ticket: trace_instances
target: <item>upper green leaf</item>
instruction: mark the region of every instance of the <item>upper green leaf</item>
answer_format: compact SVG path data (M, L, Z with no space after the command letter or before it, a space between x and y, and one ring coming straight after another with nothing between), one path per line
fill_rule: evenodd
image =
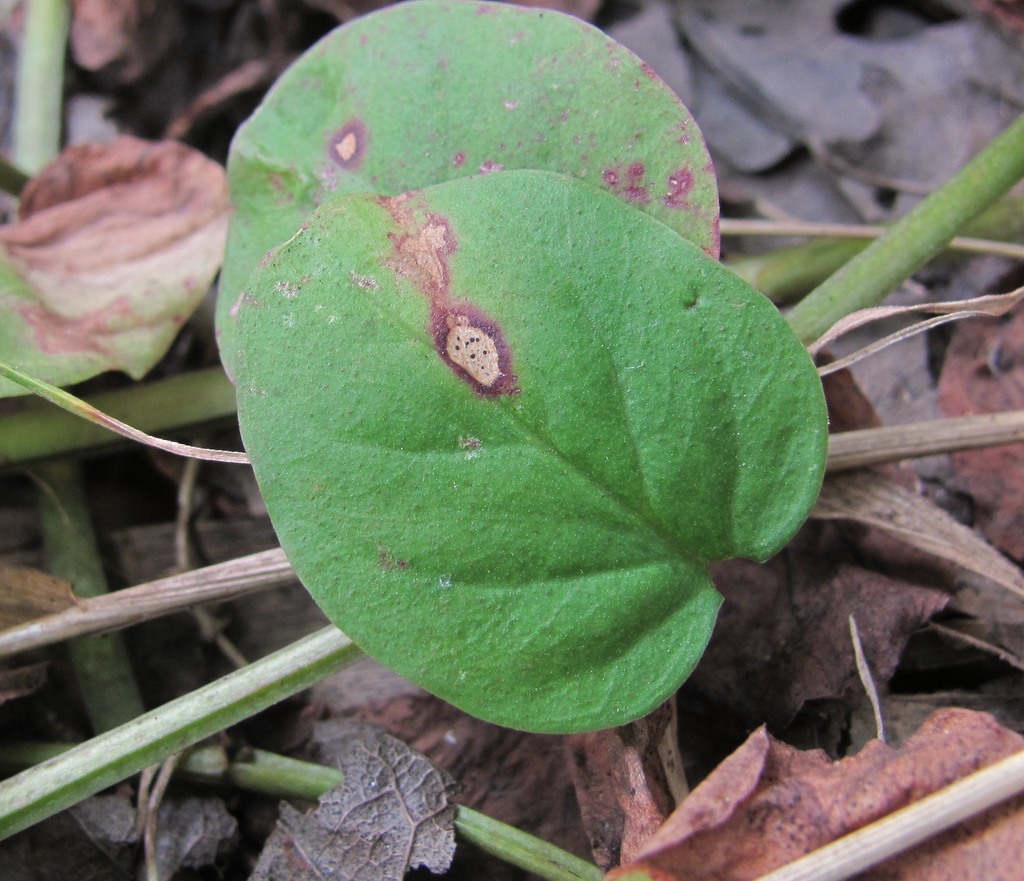
M332 619L371 655L474 714L514 727L552 732L607 727L638 717L668 696L693 668L710 634L720 599L706 574L709 561L739 555L765 559L783 545L806 516L819 490L828 439L821 383L808 356L770 302L667 226L590 185L546 172L510 171L452 181L397 198L354 194L325 205L262 262L239 301L238 411L246 445L279 537L301 579Z
M237 133L227 167L234 210L218 305L219 346L226 368L233 375L236 348L233 310L249 274L268 249L288 238L317 205L348 192L375 192L392 195L444 181L500 169L543 169L580 177L655 216L714 256L718 250L718 203L713 169L700 132L683 104L639 58L586 23L559 13L499 3L424 0L391 7L338 28L303 55L279 80L256 113Z

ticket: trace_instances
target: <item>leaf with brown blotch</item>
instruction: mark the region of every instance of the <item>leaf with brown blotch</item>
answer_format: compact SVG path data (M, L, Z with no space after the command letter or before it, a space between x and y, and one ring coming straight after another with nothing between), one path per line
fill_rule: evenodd
M688 797L644 847L636 861L609 874L610 881L645 878L728 881L749 881L908 805L977 770L1024 749L1023 737L999 725L989 714L951 708L934 713L898 752L874 740L855 756L834 763L820 750L802 752L775 740L760 728ZM1008 881L1019 878L1024 856L1024 798L1020 797L975 817L856 877L865 881L925 881L952 879L959 881Z
M419 754L375 726L349 722L344 733L335 740L337 763L344 776L344 783L320 797L320 807L304 815L282 802L279 823L265 846L250 881L317 881L324 878L358 878L362 881L399 881L409 869L424 865L436 874L448 870L454 851L454 806L448 803L449 779Z
M209 287L222 262L228 210L224 169L192 148L173 142L154 143L122 136L107 144L70 147L28 184L22 194L19 221L0 228L0 349L6 362L55 385L71 384L108 370L121 370L138 379L157 362ZM25 388L0 378L0 397L25 393Z
M1018 308L1014 314L997 322L971 322L958 327L947 350L938 389L940 406L945 414L954 416L1024 409L1024 309ZM1024 443L953 454L953 462L958 480L974 499L975 525L999 548L1017 560L1024 560L1024 507L1020 504L1024 492Z

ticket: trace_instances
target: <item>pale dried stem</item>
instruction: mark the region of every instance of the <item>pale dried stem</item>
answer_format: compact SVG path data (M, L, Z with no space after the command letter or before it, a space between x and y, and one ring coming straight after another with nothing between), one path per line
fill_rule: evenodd
M295 576L282 550L274 549L150 582L100 597L80 600L76 606L0 633L0 657L55 643L76 636L119 629L198 604L230 600L249 593L295 582Z
M1024 442L1024 409L999 413L974 415L837 433L830 436L827 469L832 473L911 458L1014 443Z

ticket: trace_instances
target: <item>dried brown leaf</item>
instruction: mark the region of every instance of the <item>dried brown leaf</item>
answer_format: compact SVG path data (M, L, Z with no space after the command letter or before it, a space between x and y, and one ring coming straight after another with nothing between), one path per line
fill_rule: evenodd
M807 702L829 700L848 707L860 701L862 693L849 634L848 616L855 615L865 655L878 684L891 678L909 635L948 603L948 593L928 584L930 580L941 584L946 573L928 570L927 560L899 543L867 531L811 522L786 549L766 564L737 560L715 566L714 580L725 599L716 628L702 661L683 688L683 694L715 708L713 712L731 717L747 730L766 721L776 731L785 729Z
M376 726L350 722L339 727L331 741L337 764L344 776L343 784L322 796L318 808L304 815L283 802L277 828L267 842L251 877L252 881L298 881L328 878L358 878L362 881L399 881L409 869L424 865L436 874L448 870L454 850L454 806L448 804L449 779L420 755Z
M0 706L7 701L28 695L38 690L46 681L49 662L44 661L24 666L12 668L0 668Z
M939 405L947 415L966 415L1024 409L1024 310L1018 309L1013 315L997 323L983 322L964 324L957 329L947 350L939 385ZM1024 444L1014 444L985 450L973 450L953 454L953 462L958 481L973 497L975 508L975 524L995 545L1017 560L1024 560L1024 456Z
M820 519L845 519L880 528L919 549L947 560L992 580L1024 598L1024 576L1019 569L981 538L928 499L893 483L889 478L872 471L859 471L854 473L828 476L811 516Z
M1024 298L1024 286L1012 292L999 295L984 295L965 300L915 304L900 306L877 306L856 311L840 319L824 334L807 347L813 355L846 333L870 323L897 316L918 313L938 315L938 320L926 320L899 331L841 360L827 364L827 373L834 372L847 366L875 351L949 320L967 317L998 317L1009 311Z
M88 879L92 881L120 881L132 877L138 854L139 837L135 825L135 808L125 793L90 798L0 844L0 864L4 881L39 881L43 879ZM218 798L169 799L161 805L159 818L160 846L157 863L161 878L177 877L180 868L200 868L212 865L215 859L237 837L237 823Z
M459 782L459 803L557 845L578 856L591 859L591 847L581 821L563 737L522 732L486 723L419 689L367 658L313 688L314 701L325 703L331 712L380 725L449 773ZM486 877L499 881L515 881L519 875L513 867L476 849L461 849L456 858L456 868L471 877ZM333 765L337 759L329 740L337 722L321 722L313 726L311 759Z
M160 63L180 34L180 11L175 4L147 2L143 0L74 0L70 39L71 49L76 63L87 70L103 74L107 78L122 84L134 81Z
M568 738L571 760L570 764L581 814L598 865L606 869L633 858L640 847L664 821L673 806L659 752L659 743L670 721L671 707L665 704L652 714L629 725L607 730L573 735Z
M0 564L0 631L20 625L74 607L76 603L69 584L42 571L26 567L18 567Z
M748 881L906 806L979 769L1024 749L1024 738L1002 727L989 714L952 709L933 714L899 752L875 740L854 757L833 763L822 751L802 752L773 739L761 728L684 801L639 855L637 862L611 873L610 880L634 877ZM1000 881L1018 878L1024 858L1024 798L1018 798L970 820L857 877L869 881L930 881L937 879Z

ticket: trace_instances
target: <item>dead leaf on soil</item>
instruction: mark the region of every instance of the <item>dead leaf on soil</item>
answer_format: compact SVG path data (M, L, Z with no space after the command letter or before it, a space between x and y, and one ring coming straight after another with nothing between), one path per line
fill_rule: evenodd
M697 669L683 687L683 694L698 696L727 712L748 729L765 721L776 731L784 730L808 701L833 701L848 708L857 704L863 695L849 633L849 615L855 617L868 664L879 686L890 680L910 634L948 604L948 592L918 581L918 570L928 564L921 556L876 534L846 530L834 524L808 524L785 550L764 565L738 559L714 567L714 581L726 599L710 644Z
M36 881L43 878L71 878L95 881L122 881L133 876L139 849L139 837L135 827L135 808L125 793L93 797L3 842L0 846L0 858L4 881ZM159 817L160 843L156 860L160 878L176 877L181 869L200 869L211 865L237 838L237 824L220 799L210 797L169 799L161 805Z
M76 603L70 584L38 569L0 564L0 631L8 629L45 616L73 607Z
M951 708L934 713L898 752L874 740L855 756L834 763L820 750L802 752L775 740L761 727L690 795L644 847L636 862L611 872L608 879L643 878L730 881L754 879L917 800L981 768L1024 749L1024 738L1000 726L989 714ZM869 881L934 881L941 878L962 881L1008 881L1019 878L1024 859L1024 798L1018 798L970 820L857 877Z
M46 681L49 662L43 661L37 663L11 668L0 668L0 706L7 701L28 695L38 690Z
M486 723L409 684L368 658L317 685L313 691L314 702L321 702L333 713L383 726L387 731L430 759L459 782L459 803L537 836L583 858L591 859L591 847L582 825L563 737L522 732ZM515 868L474 848L459 848L455 868L469 877L487 877L498 881L516 881L520 875ZM338 722L318 722L312 730L310 759L334 765L336 750L330 743Z
M359 878L363 881L399 881L409 869L424 866L436 874L448 870L454 851L454 806L447 803L451 780L405 744L375 726L360 723L340 722L331 743L334 760L344 776L344 783L321 797L319 807L305 815L283 802L277 827L265 845L250 881L319 881L324 878Z
M811 516L820 519L846 519L879 528L921 550L947 560L994 581L1024 599L1024 576L1018 568L982 539L928 499L894 483L888 478L868 469L848 474L832 475L826 479Z
M175 142L153 143L122 136L108 144L70 147L26 186L22 196L19 221L0 228L0 349L8 362L55 385L73 383L107 370L122 370L137 379L158 361L205 293L222 262L228 212L226 181L223 169L194 149ZM22 387L0 378L0 396L26 393Z
M954 416L1024 409L1024 310L1018 308L1015 313L997 322L971 322L958 327L947 350L939 385L939 404L945 414ZM1024 560L1024 451L1024 443L957 453L952 458L958 480L974 500L976 526L998 547L1017 560Z
M172 3L153 3L146 0L73 0L70 45L75 62L85 69L99 74L106 80L123 85L135 81L160 63L176 40L182 37L179 6Z

